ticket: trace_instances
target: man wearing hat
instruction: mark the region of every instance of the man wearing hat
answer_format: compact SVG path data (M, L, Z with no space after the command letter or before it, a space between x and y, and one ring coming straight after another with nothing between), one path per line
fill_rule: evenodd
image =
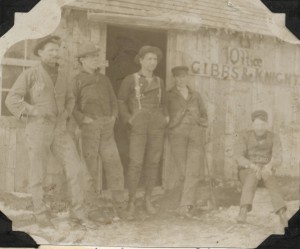
M168 93L167 102L168 112L170 116L169 129L169 139L173 156L177 171L179 174L179 181L177 185L178 193L180 193L180 197L178 211L180 215L190 216L190 212L196 201L196 193L201 179L204 179L204 161L205 131L208 123L206 107L199 93L191 89L188 84L188 66L177 66L172 69L175 85Z
M83 156L87 164L90 175L92 176L94 188L100 189L98 178L99 172L99 156L105 172L108 188L113 191L113 196L116 201L122 201L121 197L123 193L124 187L123 169L114 137L114 127L115 121L118 115L118 105L116 97L110 81L107 77L99 72L99 49L92 43L84 43L79 46L77 57L82 67L81 72L77 75L73 81L73 90L76 100L73 115L78 124L81 129L82 141L82 148Z
M120 114L123 121L130 126L129 145L128 186L129 193L128 214L131 218L135 212L135 197L143 165L145 176L145 205L146 211L150 214L155 214L156 211L151 201L152 191L157 181L160 161L162 154L164 142L165 128L168 122L168 116L165 101L165 88L163 80L153 73L162 58L162 53L159 48L151 46L143 46L135 58L135 62L139 64L141 68L139 72L127 76L123 81L120 88L118 96Z
M29 180L29 191L32 195L35 216L38 223L43 227L53 226L52 225L48 211L43 200L44 195L43 186L45 181L47 165L50 150L64 168L71 196L71 205L70 216L80 223L85 220L85 214L83 208L83 189L80 181L81 173L81 169L85 166L81 162L72 139L68 134L66 130L66 121L72 113L75 101L74 97L71 90L68 85L68 80L66 76L58 67L60 40L59 36L48 36L38 40L34 49L34 54L41 58L41 63L23 72L17 79L7 97L5 102L8 108L16 118L26 120L26 139L30 161Z
M253 112L251 116L252 120L252 129L244 132L239 135L236 150L236 159L239 169L239 178L242 183L242 191L240 203L240 211L236 221L243 223L246 221L247 212L252 211L252 204L258 182L263 179L264 184L269 191L275 213L279 215L280 221L282 226L287 226L286 210L286 206L281 194L274 174L276 170L280 165L282 161L282 151L280 139L278 135L268 130L267 131L268 119L268 114L263 110L258 110Z

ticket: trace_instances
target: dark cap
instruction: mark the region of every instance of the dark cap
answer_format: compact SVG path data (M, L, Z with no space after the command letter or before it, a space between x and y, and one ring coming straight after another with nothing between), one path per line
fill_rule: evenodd
M158 62L160 62L162 58L163 57L162 52L158 47L150 46L146 45L148 46L143 46L139 51L137 55L135 56L135 60L134 58L135 63L140 64L139 59L145 56L145 54L149 53L153 53L157 55Z
M78 58L82 57L99 52L100 50L100 49L96 47L94 43L88 42L90 43L84 43L79 45L78 48L76 57Z
M187 66L181 65L183 66L176 66L171 69L173 76L177 76L183 73L188 73L189 69Z
M48 36L38 39L36 43L33 51L36 56L39 56L38 51L39 50L43 48L46 44L50 43L54 43L60 45L61 43L61 38L59 36L49 35Z
M254 119L259 119L266 122L268 119L268 115L266 111L262 110L258 110L254 111L251 115L252 122L256 120Z

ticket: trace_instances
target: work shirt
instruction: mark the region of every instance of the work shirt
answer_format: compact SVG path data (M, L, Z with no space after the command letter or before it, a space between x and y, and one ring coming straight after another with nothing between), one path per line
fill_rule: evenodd
M84 71L76 76L73 81L73 92L76 100L73 115L78 124L81 125L85 116L92 118L104 117L111 116L118 116L118 106L116 97L109 78L102 74L98 72L91 74Z
M163 80L157 76L152 77L151 81L148 81L144 75L140 72L134 74L128 75L123 81L120 88L118 96L120 112L121 117L124 122L129 122L128 121L133 114L140 110L150 110L161 109L165 116L168 116L166 105L166 96L164 84Z
M236 145L236 159L238 166L245 168L249 168L252 163L259 165L265 165L271 162L272 167L277 167L281 164L282 160L282 151L280 139L277 135L270 131L266 131L266 133L262 136L257 136L253 130L249 130L241 133L238 138L238 141Z
M44 68L49 75L52 80L52 81L54 84L55 85L57 80L58 72L58 67L59 65L57 64L53 67L48 65L45 63L41 62L42 67Z
M60 70L57 71L57 79L54 83L48 73L41 63L36 66L29 69L20 74L10 91L6 99L6 104L11 113L19 119L23 114L31 116L31 113L34 108L38 110L39 115L54 120L58 117L66 117L70 116L74 108L75 100L71 90L68 84L68 80L65 73Z
M208 120L206 108L202 99L199 93L188 88L188 97L189 98L185 99L177 88L173 87L167 94L167 102L168 112L170 116L169 128L173 128L177 126L182 122L192 124L197 124L204 127L207 127Z

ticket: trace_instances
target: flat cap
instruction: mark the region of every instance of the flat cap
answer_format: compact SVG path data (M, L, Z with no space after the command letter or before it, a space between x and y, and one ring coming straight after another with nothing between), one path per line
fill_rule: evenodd
M189 69L187 66L182 65L180 66L176 66L171 69L173 75L176 76L182 73L182 72L187 73L188 73Z
M139 59L143 57L144 57L145 54L149 53L153 53L157 55L158 62L160 62L163 56L162 53L161 49L158 48L158 47L146 45L146 46L141 47L138 53L135 57L134 61L136 62L134 63L140 64Z
M252 123L255 119L259 119L266 122L268 119L268 115L266 111L262 110L258 110L254 111L251 115Z
M99 52L101 50L95 46L96 45L90 42L87 43L79 44L76 56L78 58L82 57Z
M60 45L61 43L61 38L59 36L49 35L48 36L38 39L35 45L33 52L36 56L39 56L38 51L39 50L43 48L46 44L50 43L54 43Z

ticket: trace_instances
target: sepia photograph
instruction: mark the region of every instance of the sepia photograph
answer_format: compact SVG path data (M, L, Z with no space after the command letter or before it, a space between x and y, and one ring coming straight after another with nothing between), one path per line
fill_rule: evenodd
M139 247L220 247L255 248L272 234L284 234L288 221L299 209L300 119L300 42L284 25L284 14L274 14L259 0L42 0L29 13L16 15L15 26L0 39L0 68L0 209L12 222L14 230L27 232L38 244L65 245Z

